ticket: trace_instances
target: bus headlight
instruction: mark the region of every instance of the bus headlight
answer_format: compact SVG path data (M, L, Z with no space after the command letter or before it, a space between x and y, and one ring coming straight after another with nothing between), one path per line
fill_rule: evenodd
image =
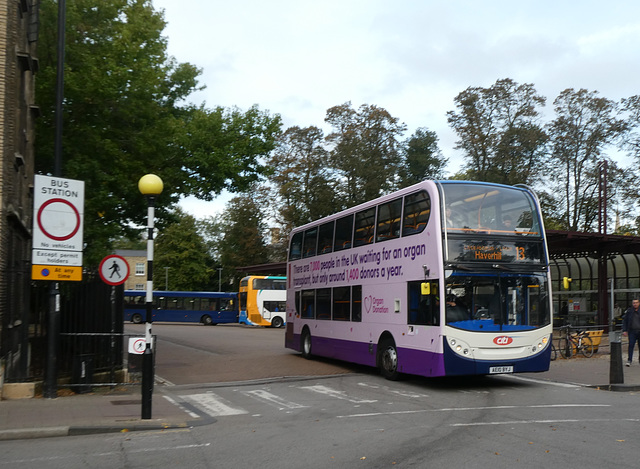
M459 355L464 356L472 356L472 350L470 346L462 341L458 339L454 338L449 338L448 343L452 351Z

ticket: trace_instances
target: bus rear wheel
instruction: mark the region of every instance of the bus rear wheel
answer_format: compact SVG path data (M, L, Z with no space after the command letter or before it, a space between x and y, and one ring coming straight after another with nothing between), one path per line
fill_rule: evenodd
M143 322L142 317L140 314L136 313L137 314L132 315L131 319L132 323L136 324L140 324Z
M398 361L397 350L394 342L390 339L385 339L380 344L378 350L378 363L381 375L388 380L398 380L400 376L398 369Z
M276 316L272 319L271 324L271 326L275 328L279 328L283 326L284 322L282 318L278 316Z
M306 359L311 359L311 335L308 329L304 329L302 333L301 340L301 348L302 356Z

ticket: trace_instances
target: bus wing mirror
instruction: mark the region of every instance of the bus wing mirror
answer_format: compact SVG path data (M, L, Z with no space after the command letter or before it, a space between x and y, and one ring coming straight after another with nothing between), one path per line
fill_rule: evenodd
M421 294L425 296L427 296L431 294L431 284L427 282L423 282L421 285Z
M565 290L569 290L570 284L572 282L572 278L567 277L563 277L563 286Z

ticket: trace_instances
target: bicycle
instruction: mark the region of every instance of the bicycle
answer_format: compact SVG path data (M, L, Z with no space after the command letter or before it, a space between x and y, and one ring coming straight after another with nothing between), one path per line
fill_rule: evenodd
M594 347L591 339L586 331L579 331L572 333L570 332L571 326L567 325L560 328L561 335L558 341L558 350L561 356L566 359L581 352L584 357L589 358L593 356L594 352ZM565 331L563 336L562 334L563 330Z

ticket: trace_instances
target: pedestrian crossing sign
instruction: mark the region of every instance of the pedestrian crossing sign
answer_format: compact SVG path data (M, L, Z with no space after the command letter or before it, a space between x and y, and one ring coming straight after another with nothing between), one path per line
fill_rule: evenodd
M99 272L102 280L106 283L113 286L122 284L126 281L129 275L129 265L123 257L116 255L105 256L100 265Z

